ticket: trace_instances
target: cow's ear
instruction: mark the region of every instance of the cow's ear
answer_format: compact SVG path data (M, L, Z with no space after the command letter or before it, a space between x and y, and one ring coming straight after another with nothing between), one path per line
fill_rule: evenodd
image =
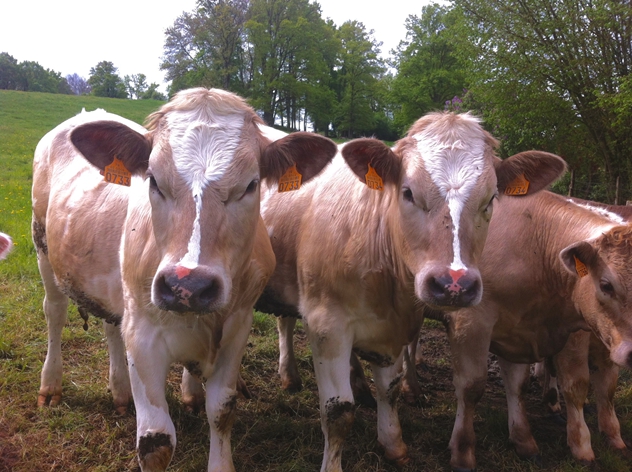
M567 247L560 252L560 258L566 270L572 274L583 277L591 273L595 274L600 270L603 264L595 248L588 241L579 241Z
M70 139L74 145L88 161L101 170L112 163L116 156L132 174L141 174L147 169L152 146L150 138L142 135L123 124L113 121L96 121L78 126L71 132Z
M546 188L564 174L567 168L565 161L557 155L540 151L526 151L514 155L504 160L497 159L495 163L499 193L512 196L530 195Z
M261 177L276 183L292 166L296 165L296 169L302 175L302 182L306 182L319 174L322 170L333 158L338 150L335 143L329 139L314 133L304 132L295 132L275 141L271 142L263 149L260 163Z
M400 158L385 144L379 140L371 138L359 138L346 143L342 148L341 152L348 165L363 183L367 183L366 176L369 171L369 164L385 184L395 184L399 183L402 163Z

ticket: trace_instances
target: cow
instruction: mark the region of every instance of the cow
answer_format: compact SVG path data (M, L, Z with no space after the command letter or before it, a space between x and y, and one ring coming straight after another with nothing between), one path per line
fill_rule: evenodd
M494 155L497 141L481 127L479 119L470 114L432 113L418 120L392 150L376 139L357 138L341 147L341 154L315 181L290 194L265 193L262 202L262 213L278 264L257 306L279 315L301 314L312 351L319 393L321 424L325 439L322 471L340 471L343 441L353 422L355 406L350 379L350 361L356 354L371 363L377 391L378 415L378 439L388 459L403 465L408 459L395 407L403 349L421 325L423 305L453 309L478 303L483 292L478 265L495 201L500 193L534 193L548 185L566 169L562 158L546 153L526 152L502 161ZM281 363L292 360L282 349L291 347L291 330L282 329L295 321L291 317L280 318Z
M292 186L298 187L319 172L336 154L336 145L328 139L311 133L294 133L272 143L260 131L261 120L244 100L226 91L198 88L180 92L147 119L147 132L111 114L84 114L65 122L43 138L35 152L33 198L33 234L46 291L45 310L47 318L64 318L68 296L86 311L120 323L137 419L137 453L141 471L164 471L168 466L176 445L175 427L168 413L164 387L171 362L183 363L189 379L201 381L205 387L205 405L211 431L208 471L234 471L229 436L235 414L239 368L252 322L252 309L275 266L275 259L260 212L260 182L282 182L290 170Z
M10 236L4 233L0 232L0 260L5 259L11 251L13 246L12 240Z
M632 270L628 263L632 255L632 226L547 191L520 199L505 199L496 207L479 267L485 289L479 305L444 313L450 344L457 401L457 415L450 442L452 469L458 471L474 470L476 465L473 420L474 410L485 389L488 350L498 356L507 396L510 439L514 444L518 455L524 458L539 458L538 448L531 434L521 398L529 377L529 364L561 353L573 332L581 330L593 332L608 349L611 362L632 368L632 302L628 296L632 283ZM563 358L557 360L557 372L565 391L574 391L575 398L569 409L569 443L573 456L581 461L592 462L594 458L581 409L588 386L588 370L585 356L583 373L562 364ZM616 424L616 430L606 426L604 431L614 447L624 449ZM609 366L605 365L597 372L603 385L612 385ZM567 361L578 357L567 352Z

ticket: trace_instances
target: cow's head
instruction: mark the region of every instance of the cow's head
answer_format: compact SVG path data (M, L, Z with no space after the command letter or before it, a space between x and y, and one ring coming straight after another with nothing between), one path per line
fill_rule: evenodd
M9 236L5 234L0 232L0 260L1 260L5 259L13 247L12 240Z
M233 280L250 262L259 216L260 183L262 179L276 181L295 165L304 182L317 174L336 154L336 146L332 141L312 133L294 133L273 143L264 137L257 126L262 121L240 97L220 90L190 89L179 93L168 103L147 119L149 132L144 136L117 122L94 122L77 127L71 134L72 141L87 159L105 172L116 156L131 173L145 176L146 194L151 206L151 220L159 259L152 283L151 302L160 308L168 311L208 313L219 310L227 304L233 290Z
M565 267L570 273L579 278L574 292L575 304L592 330L610 350L612 360L620 365L632 368L632 267L632 226L616 226L595 239L577 242L561 251L560 257Z
M497 141L480 126L478 119L469 114L433 113L418 120L410 129L407 136L396 143L392 150L378 140L360 138L343 146L342 153L348 164L363 182L368 179L369 167L382 179L385 192L391 192L398 219L406 265L414 277L414 286L417 297L431 307L441 309L455 309L478 304L482 295L482 281L477 265L483 248L492 214L494 200L505 193L525 195L534 193L546 187L565 171L566 165L561 158L548 153L532 151L501 160L494 155Z

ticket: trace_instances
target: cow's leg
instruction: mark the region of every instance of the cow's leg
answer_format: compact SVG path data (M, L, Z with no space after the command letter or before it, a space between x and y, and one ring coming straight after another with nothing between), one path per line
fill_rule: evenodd
M325 441L324 453L321 472L342 472L341 463L342 448L345 439L353 424L355 411L355 406L350 381L350 360L352 352L352 341L343 328L337 326L325 328L320 330L310 322L306 325L309 341L312 349L315 372L319 393L321 425ZM320 321L336 319L336 314L323 309L317 309L304 318L313 321L315 325ZM343 313L338 319L344 319Z
M125 348L119 326L104 321L103 325L108 345L108 349L110 361L109 380L109 388L113 396L113 399L116 410L120 415L125 415L127 411L132 395L126 358Z
M420 385L417 378L416 365L412 362L415 357L416 348L419 334L403 351L403 377L401 383L401 393L405 402L409 404L414 404L418 398L420 398L422 393Z
M279 334L279 368L278 372L281 378L282 389L292 392L299 392L302 388L302 381L298 369L294 351L293 335L297 319L293 317L277 317L277 326Z
M48 348L41 375L41 381L38 399L38 407L47 405L54 406L58 405L62 396L62 364L61 341L62 331L67 319L68 297L61 292L56 284L54 274L48 258L42 251L38 249L38 264L45 291L43 306L48 328Z
M517 454L524 459L539 461L539 454L538 447L532 435L528 421L523 401L523 396L527 389L529 384L529 372L530 368L529 364L515 364L498 357L498 361L501 368L501 374L505 388L508 407L508 414L509 436L516 449Z
M555 423L565 424L566 422L562 414L562 410L555 371L550 357L545 360L535 364L535 375L542 387L543 391L542 397L551 418Z
M187 411L191 413L197 413L204 407L206 399L206 394L201 382L189 372L187 368L183 369L181 384L181 391L183 402Z
M212 375L206 380L206 408L210 429L210 448L208 466L208 472L234 472L231 448L231 432L236 413L237 400L238 396L237 386L239 379L239 369L252 323L252 309L234 313L223 327L222 341L215 360Z
M585 464L590 464L594 462L595 456L591 446L590 433L584 418L584 405L588 394L589 384L588 351L589 333L577 332L570 336L563 350L554 357L554 363L557 375L559 386L565 400L567 413L567 442L575 459Z
M455 422L450 442L451 456L450 464L453 470L462 472L475 470L476 465L475 452L476 437L474 430L474 417L476 405L483 395L487 379L487 363L493 320L480 318L490 313L476 311L465 321L460 320L457 315L451 315L448 325L448 333L452 356L453 378L457 400L457 410ZM484 320L488 325L482 323Z
M377 408L376 400L374 399L369 385L365 375L363 367L359 359L355 353L352 353L350 360L350 380L355 403L373 409Z
M628 456L627 447L620 434L620 425L615 412L613 401L618 379L619 367L610 360L609 350L601 341L591 334L590 347L590 357L592 365L595 369L591 369L590 378L594 391L597 405L599 429L607 439L611 447L617 450L625 451Z
M137 451L140 467L143 472L163 472L169 464L176 446L175 428L169 414L165 393L166 380L171 360L168 356L168 350L158 330L147 320L130 320L134 315L126 311L124 318L125 329L124 333L127 350L128 366L136 412L137 430Z
M399 395L399 391L402 363L402 354L394 365L386 367L381 367L374 364L371 365L373 371L377 393L378 437L378 443L384 448L386 458L394 462L398 466L402 466L408 462L407 447L402 438L402 433L397 410L397 399ZM403 352L408 348L404 347Z

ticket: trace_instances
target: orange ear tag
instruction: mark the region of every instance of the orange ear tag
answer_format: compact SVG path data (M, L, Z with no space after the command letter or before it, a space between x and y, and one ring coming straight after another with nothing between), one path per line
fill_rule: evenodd
M588 275L588 270L585 264L581 261L575 256L573 256L575 260L576 270L580 278L585 276Z
M302 174L300 174L296 168L296 164L288 169L284 175L280 177L278 185L278 192L283 192L294 191L300 189L302 180Z
M132 185L131 184L131 172L125 167L124 163L115 156L112 163L105 167L103 173L105 182L121 185L128 186Z
M368 171L365 177L366 181L366 185L371 189L379 191L383 191L383 181L381 177L377 173L373 167L368 163Z
M521 174L515 178L506 188L504 194L512 196L526 195L528 191L529 185L529 181L525 178L524 174Z

